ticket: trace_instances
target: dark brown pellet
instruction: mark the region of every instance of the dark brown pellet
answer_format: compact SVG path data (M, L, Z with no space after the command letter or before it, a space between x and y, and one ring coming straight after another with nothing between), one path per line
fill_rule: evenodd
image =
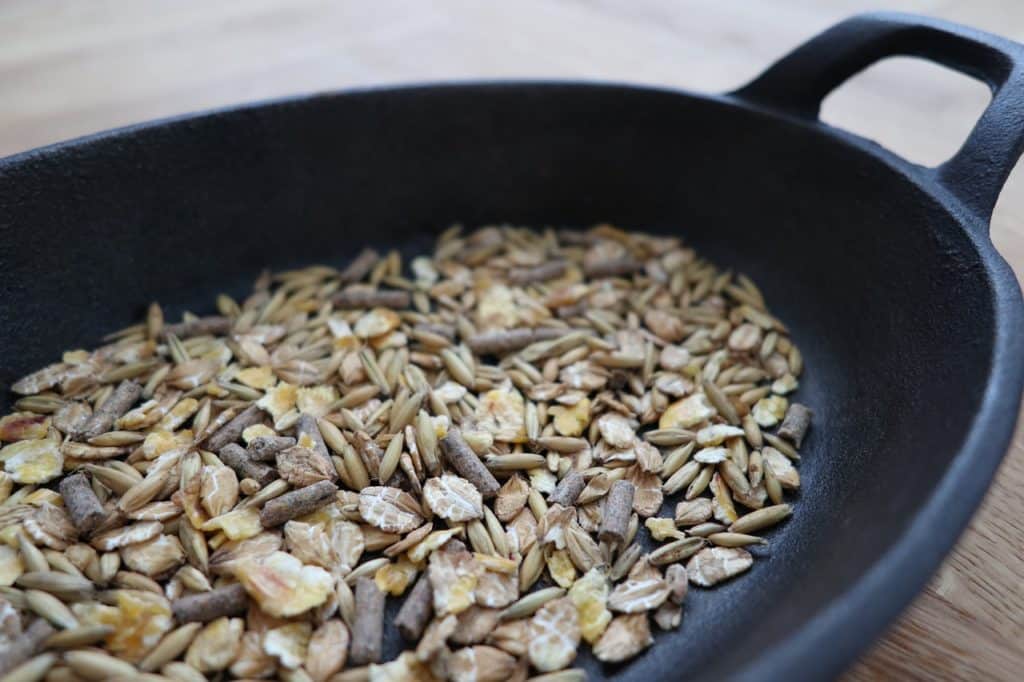
M248 427L262 422L264 418L264 412L257 405L251 405L207 438L205 448L210 451L217 452L226 445L234 443L240 438L243 431Z
M634 273L642 268L642 264L636 260L630 257L619 258L619 259L603 261L584 265L584 272L588 277L595 278L614 277L628 275Z
M12 642L7 642L0 650L0 675L5 675L38 652L44 640L55 634L56 630L44 619L38 618L19 636Z
M249 478L258 482L263 487L278 477L274 468L252 460L244 448L235 443L229 443L218 451L219 458L228 466L235 470L239 479Z
M791 441L797 448L801 447L803 440L810 425L813 413L807 406L797 403L792 403L789 407L782 424L779 429L778 435Z
M278 436L261 436L254 439L247 448L247 453L252 460L262 462L275 460L276 454L281 451L288 449L296 444L296 439L290 437Z
M526 268L513 268L509 273L509 282L514 285L521 286L533 283L543 282L563 276L566 271L568 265L563 261L552 261L534 267Z
M122 381L102 405L97 409L86 423L82 432L76 435L83 440L100 435L109 431L117 419L127 412L141 396L142 388L136 381Z
M399 632L404 639L411 642L418 641L431 618L433 613L433 591L428 577L425 571L420 577L399 611L394 622Z
M634 485L627 481L620 480L615 482L611 487L608 493L601 525L599 532L599 539L620 546L626 536L631 516L634 493Z
M339 277L343 283L351 283L360 281L370 272L379 261L380 257L377 251L370 248L366 248L340 273Z
M242 585L237 583L205 592L198 593L183 597L172 602L172 610L177 621L182 624L192 622L208 622L224 616L231 616L242 613L246 610L249 600L247 593Z
M382 654L385 594L378 588L374 580L368 577L361 577L356 581L355 592L355 620L352 633L349 660L356 665L362 665L379 662Z
M330 458L330 454L320 431L316 418L308 414L302 414L296 424L296 436L299 444L307 447L306 440L312 441L312 447L308 448L322 459L324 470L329 471L333 480L337 480L337 474Z
M559 504L565 507L569 507L573 505L586 484L583 475L576 471L572 471L565 476L558 484L555 489L549 496L547 501L549 505Z
M466 442L458 428L449 428L447 435L441 439L442 450L450 464L461 476L469 481L479 490L484 498L490 498L496 495L500 487L496 479Z
M408 292L395 290L346 290L337 293L332 296L331 300L335 307L342 309L368 308L379 307L395 309L404 309L411 306L411 297Z
M312 512L334 500L338 489L336 485L329 481L320 481L315 484L291 491L269 501L264 505L260 512L260 523L265 528L274 528L292 519Z
M74 525L81 535L87 537L103 522L107 515L100 501L96 495L87 477L80 472L63 479L58 486L68 513Z
M209 316L187 322L165 325L160 332L160 339L164 341L171 333L181 339L204 335L224 335L230 332L233 324L232 319L221 316Z

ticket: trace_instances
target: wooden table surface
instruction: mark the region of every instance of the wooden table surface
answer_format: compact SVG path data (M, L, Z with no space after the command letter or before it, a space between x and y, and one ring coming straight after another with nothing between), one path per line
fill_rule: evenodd
M159 117L274 96L371 84L447 79L531 76L620 80L719 92L737 86L785 51L843 17L883 3L859 0L773 0L724 2L720 0L522 0L506 3L442 0L432 2L276 0L200 1L6 0L0 4L0 156L98 130ZM1021 429L980 513L926 590L900 620L848 674L848 679L1020 679L1024 665L1024 494L1024 436ZM934 166L954 152L989 98L985 86L929 64L897 59L866 71L826 100L824 119L875 139L913 160ZM1007 0L908 0L887 3L889 9L933 14L1024 41L1024 3ZM1019 275L1024 271L1024 177L1017 171L1002 195L991 227L994 242Z

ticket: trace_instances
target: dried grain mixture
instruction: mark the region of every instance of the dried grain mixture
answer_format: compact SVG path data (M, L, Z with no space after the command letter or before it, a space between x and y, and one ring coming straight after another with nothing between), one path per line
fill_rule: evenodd
M15 411L0 420L0 671L17 680L267 678L314 680L580 680L586 677L573 663L585 642L601 662L626 661L654 643L653 630L679 628L688 586L710 587L750 569L761 532L790 516L784 496L800 487L797 451L810 425L810 409L789 400L802 370L802 357L749 278L718 270L676 239L599 226L583 233L489 227L464 235L455 228L441 235L433 255L411 259L366 250L342 270L321 266L260 277L246 301L217 298L218 315L167 322L155 303L142 323L111 335L98 350L70 350L57 362L14 383ZM395 628L407 650L384 661L384 633ZM403 600L396 618L384 620L388 600Z

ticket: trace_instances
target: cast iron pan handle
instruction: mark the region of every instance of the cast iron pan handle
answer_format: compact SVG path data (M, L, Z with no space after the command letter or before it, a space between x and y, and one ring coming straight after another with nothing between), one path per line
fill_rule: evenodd
M992 100L957 153L950 159L930 172L965 205L987 223L1000 191L1024 148L1024 46L1003 38L949 22L913 15L894 13L870 13L852 17L821 33L779 60L753 81L732 94L746 100L813 120L818 119L821 102L827 94L857 72L886 57L900 55L924 58L978 79L988 84L993 94Z

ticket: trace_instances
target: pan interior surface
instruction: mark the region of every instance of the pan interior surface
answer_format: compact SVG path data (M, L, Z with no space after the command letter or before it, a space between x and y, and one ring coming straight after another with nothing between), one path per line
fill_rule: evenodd
M962 229L941 207L880 161L819 132L714 100L663 92L606 86L498 85L388 90L296 100L123 131L0 161L0 320L0 383L6 385L71 348L95 346L103 334L138 320L148 301L159 300L174 320L185 309L208 314L219 291L242 295L260 271L314 263L343 264L364 246L401 247L408 253L430 249L433 235L454 223L585 227L599 222L680 236L717 264L750 274L805 355L806 372L797 397L816 412L799 471L804 482L792 519L772 534L750 573L712 590L691 589L679 631L658 634L656 644L630 665L604 669L585 659L592 672L629 680L723 678L771 651L856 581L902 538L914 514L933 491L961 447L983 398L995 337L992 292L981 257ZM850 614L850 636L859 638L856 605ZM821 652L807 651L808 673Z

